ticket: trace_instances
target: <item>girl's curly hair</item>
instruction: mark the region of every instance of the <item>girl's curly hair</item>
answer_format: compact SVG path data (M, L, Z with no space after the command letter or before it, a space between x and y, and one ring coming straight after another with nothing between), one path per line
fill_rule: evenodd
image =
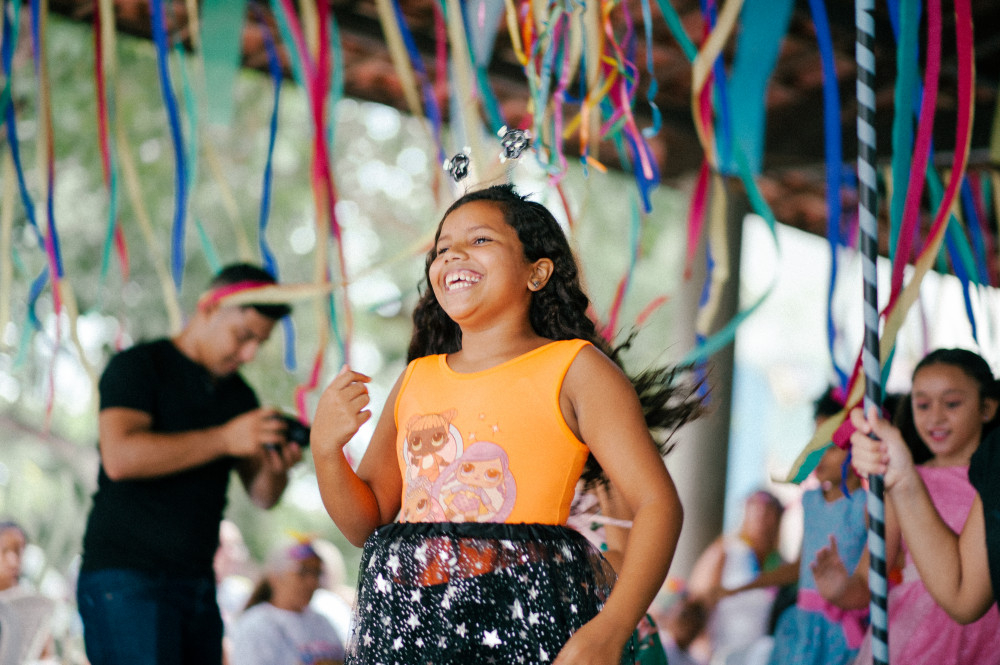
M541 336L553 340L582 339L590 342L622 367L621 352L629 347L635 335L629 335L625 342L613 347L599 333L595 323L588 314L590 302L581 285L575 256L558 222L546 207L519 194L511 184L502 184L468 192L452 204L444 214L435 234L434 243L426 255L423 291L413 314L414 329L408 351L408 361L427 355L458 352L461 348L461 329L442 309L430 285L429 270L437 254L436 248L444 218L461 206L476 201L490 202L501 210L506 221L516 232L529 262L548 257L553 263L553 270L546 285L533 295L528 316L534 331ZM693 383L686 378L690 367L668 367L647 370L631 378L641 401L648 426L655 434L661 454L668 453L670 436L685 423L698 417L704 410L702 382ZM607 481L592 455L582 475L586 486Z

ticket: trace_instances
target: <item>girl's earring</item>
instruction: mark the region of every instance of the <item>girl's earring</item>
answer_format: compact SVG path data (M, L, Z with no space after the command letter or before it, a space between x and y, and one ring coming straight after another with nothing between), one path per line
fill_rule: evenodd
M533 287L536 289L538 289L540 285L540 281L536 280L535 279L532 283Z

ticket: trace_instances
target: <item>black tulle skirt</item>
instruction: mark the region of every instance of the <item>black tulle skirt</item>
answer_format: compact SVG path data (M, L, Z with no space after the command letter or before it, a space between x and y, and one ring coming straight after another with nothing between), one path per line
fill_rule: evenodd
M418 665L530 664L551 662L571 635L600 611L615 581L615 572L595 547L573 529L554 525L447 523L392 523L377 530L367 541L363 550L354 621L346 663L356 665ZM633 663L631 642L623 652L622 663Z

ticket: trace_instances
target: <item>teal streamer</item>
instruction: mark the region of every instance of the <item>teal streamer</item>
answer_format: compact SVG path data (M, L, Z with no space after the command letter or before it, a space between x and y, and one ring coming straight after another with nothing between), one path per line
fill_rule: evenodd
M287 51L290 55L290 62L294 79L303 89L307 89L305 78L303 72L303 65L297 48L295 48L295 43L292 31L289 25L288 18L285 12L285 8L283 2L273 2L274 13L281 37L282 41L287 47Z
M217 274L223 267L209 235L208 235L200 218L195 217L195 225L206 261L212 274Z
M657 0L657 3L666 22L674 38L678 43L688 61L693 63L697 56L698 50L697 48L684 29L681 19L669 0Z
M241 64L241 42L247 4L246 0L202 0L200 4L201 10L201 49L204 68L208 120L212 123L227 126L231 123L233 112L233 90Z
M653 53L652 15L649 0L642 0L641 7L644 24L644 31L646 43L646 51L647 71L649 75L649 84L646 96L652 117L652 125L642 129L643 138L650 138L658 134L662 125L662 114L655 101L658 90L658 84L653 65L654 60Z
M328 110L329 117L328 128L328 145L335 146L336 127L337 123L335 117L338 104L344 97L345 80L343 62L343 50L340 29L335 17L331 11L330 30L331 52L334 56L334 65L331 72L330 97L330 102Z
M763 160L766 117L765 108L766 90L777 60L791 17L794 0L770 0L766 2L747 2L742 6L739 33L728 88L731 112L731 139L735 145L728 159L722 159L721 170L728 174L739 174L736 153L741 153L752 173L760 174Z
M892 133L892 169L893 191L890 204L889 256L894 263L897 259L896 251L908 188L909 170L913 149L914 100L917 99L919 82L917 73L919 52L918 39L920 2L904 2L900 4L897 44L897 76L894 94L894 117ZM910 257L898 257L904 262Z

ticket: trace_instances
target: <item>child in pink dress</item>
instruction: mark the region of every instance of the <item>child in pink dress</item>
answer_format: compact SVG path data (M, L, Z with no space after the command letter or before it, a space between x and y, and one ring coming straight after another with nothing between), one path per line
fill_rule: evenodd
M987 363L975 353L961 349L939 349L927 355L915 368L911 401L914 429L933 454L932 459L917 468L937 511L952 530L960 531L973 504L975 491L968 479L968 464L984 435L995 425L998 403L997 384ZM961 626L935 603L920 577L905 544L891 500L886 502L886 561L896 561L899 551L905 555L902 582L889 591L889 661L911 665L1000 665L1000 615L994 605L980 620ZM817 554L814 570L818 589L831 602L843 608L862 607L868 603L868 552L852 575L844 568L834 543ZM870 632L855 661L856 665L872 663Z

